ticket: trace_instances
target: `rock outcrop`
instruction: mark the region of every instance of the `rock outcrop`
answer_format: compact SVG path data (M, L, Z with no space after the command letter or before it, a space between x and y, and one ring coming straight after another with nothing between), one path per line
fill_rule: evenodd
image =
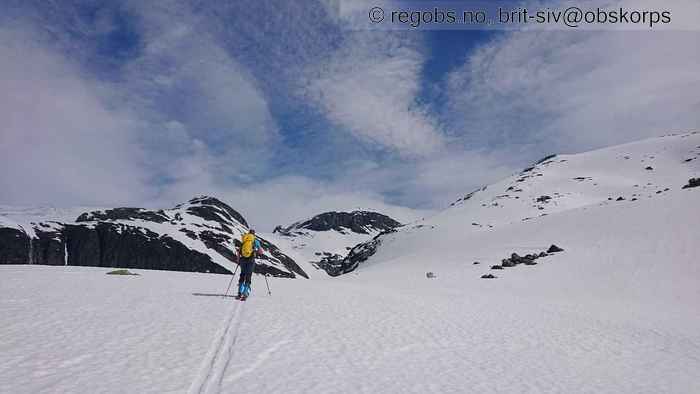
M399 227L401 224L395 220L385 215L375 212L365 211L337 212L336 211L319 214L308 220L295 223L285 228L281 226L277 226L273 232L288 235L305 230L318 231L316 232L334 230L342 233L348 231L361 234L369 234L373 231L384 231L393 229Z
M329 275L333 276L337 276L354 271L360 263L365 261L375 254L382 241L383 236L397 231L393 229L389 229L379 234L367 242L361 243L352 248L344 259L331 264L324 268Z

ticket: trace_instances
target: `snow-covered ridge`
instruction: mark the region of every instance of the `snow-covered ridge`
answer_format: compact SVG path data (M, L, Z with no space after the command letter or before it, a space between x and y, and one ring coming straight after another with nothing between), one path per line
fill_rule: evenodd
M529 220L546 215L586 206L616 204L654 198L673 190L677 190L698 174L700 167L700 134L694 132L649 139L578 154L552 155L519 173L494 184L470 193L459 199L437 217L456 215L465 220L467 215L475 227L488 228L515 222Z
M351 270L364 260L378 261L401 256L421 255L433 248L441 255L463 255L468 252L461 245L466 245L481 232L498 232L520 223L535 223L547 217L572 211L587 210L609 207L612 214L619 208L646 201L665 204L668 196L693 191L694 179L700 175L700 133L691 132L649 139L578 154L552 155L516 174L492 185L485 186L467 194L455 202L447 209L428 219L400 228L397 233L380 237L363 247L358 247L360 254L347 256L343 264L346 270ZM522 253L537 252L537 248L515 248L519 244L512 240L505 240L491 263L496 264L513 252ZM546 247L556 240L544 240L538 248ZM379 250L384 257L368 257Z
M248 230L247 223L241 214L216 198L200 195L171 209L152 210L126 207L91 211L82 213L74 220L46 220L51 216L42 211L37 221L30 220L31 215L22 215L23 225L11 219L11 215L3 215L1 225L6 233L0 240L12 250L11 256L0 255L0 263L33 263L53 265L59 264L93 266L109 266L131 268L143 268L220 273L233 272L236 268L233 250L239 242L240 236ZM258 261L257 272L286 277L307 276L295 261L265 239L261 239L263 246L263 254Z

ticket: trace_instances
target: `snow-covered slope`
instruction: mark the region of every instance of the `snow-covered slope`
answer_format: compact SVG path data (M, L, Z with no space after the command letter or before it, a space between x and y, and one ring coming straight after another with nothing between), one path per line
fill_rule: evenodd
M468 220L476 227L499 226L585 206L628 203L640 200L656 198L671 191L677 191L692 178L697 176L700 168L700 133L690 133L649 139L579 154L552 156L514 176L466 195L455 202L452 207L436 216L431 222L440 222L451 217L458 221Z
M265 235L288 254L294 256L296 261L304 262L315 269L306 271L323 270L330 274L334 274L336 266L344 257L353 246L366 241L383 232L395 229L402 225L397 221L381 213L366 211L354 211L350 212L326 212L309 219L297 222L286 227L277 226L272 234Z
M489 264L498 264L513 252L521 254L544 251L556 239L544 240L535 245L519 242L512 236L505 237L500 243L487 243L499 250L498 255L482 255L474 252L473 240L489 232L501 234L520 223L536 223L531 226L516 226L525 234L540 231L537 223L550 223L545 217L570 217L558 215L566 212L583 210L588 213L603 212L614 218L619 210L643 204L646 210L657 211L675 195L683 195L698 190L693 188L682 188L700 175L700 133L689 133L660 137L579 154L550 157L516 175L468 194L458 200L449 208L428 219L402 228L396 233L379 237L380 252L369 260L376 262L407 256L429 255L450 256L461 259L488 259ZM375 253L373 245L359 245L357 249L364 252L360 261ZM697 205L676 208L691 217L700 213ZM351 252L344 264L350 268L356 265ZM651 227L648 232L650 238L657 232ZM556 218L554 228L561 227Z

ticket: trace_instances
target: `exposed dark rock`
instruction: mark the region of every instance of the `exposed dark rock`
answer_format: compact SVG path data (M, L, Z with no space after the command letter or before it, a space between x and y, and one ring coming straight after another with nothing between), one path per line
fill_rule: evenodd
M275 231L283 235L290 235L295 231L303 230L322 231L336 230L342 232L349 231L362 234L369 234L369 231L384 231L396 228L402 226L399 222L385 215L376 212L362 211L355 211L351 212L327 212L316 216L306 221L295 223L285 229L278 225Z
M486 274L481 276L482 279L493 279L497 278L497 277L491 274Z
M474 264L472 265L477 265L482 264L480 262L476 261L472 263Z
M553 244L552 244L547 251L547 253L555 253L564 251L565 250L561 248Z
M623 201L626 199L622 197L619 197L615 200L618 201Z
M508 259L503 259L502 262L501 267L506 268L513 267L517 264L512 260Z
M209 221L220 222L224 219L231 221L234 220L248 228L248 224L241 214L236 211L226 204L215 198L206 196L202 196L193 199L188 202L193 205L186 209L188 213L202 218Z
M333 265L322 267L330 276L337 276L354 271L360 263L365 261L375 254L379 246L382 242L382 237L397 231L394 229L389 229L377 235L371 240L361 243L352 248L345 258Z
M684 189L699 187L700 185L700 178L691 178L690 180L689 178L688 184L685 185L681 188Z
M645 170L652 171L653 169L653 167L649 166L648 165L645 169Z
M523 264L528 266L535 265L538 263L533 260L526 260Z
M66 225L63 235L67 238L68 265L79 266L88 266L166 270L196 272L229 273L226 269L212 262L209 256L190 249L169 237L161 237L157 234L142 228L106 222L101 222L91 227L78 225Z
M426 275L427 278L432 279L432 278L436 278L436 275L432 272L427 272Z
M502 266L498 265L495 265L491 266L491 269L494 270L502 270L503 268Z
M0 227L0 264L27 264L29 261L29 252L30 248L29 241L29 237L22 231L17 229L11 228Z
M542 195L536 199L536 201L541 203L545 203L549 200L551 200L551 197L546 195Z
M57 226L57 231L42 231L35 227L35 231L37 238L32 239L32 263L35 264L60 266L66 264L65 251L66 249L65 238L62 230L64 226Z
M137 219L159 223L163 223L170 220L169 219L162 210L158 211L152 211L140 208L122 207L100 211L94 211L81 214L75 221L79 222L121 220L137 220Z
M537 165L544 163L544 162L554 158L558 155L555 154L550 154L539 160L534 164Z
M188 229L185 228L178 230L182 232L191 239L195 240L198 239L196 233Z

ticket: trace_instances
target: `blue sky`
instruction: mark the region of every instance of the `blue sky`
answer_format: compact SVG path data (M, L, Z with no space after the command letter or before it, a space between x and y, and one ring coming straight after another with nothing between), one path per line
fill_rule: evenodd
M356 27L353 17L364 13L377 2L297 1L65 1L57 2L5 0L0 18L0 50L2 141L0 156L9 163L0 170L1 204L168 206L201 193L223 198L263 229L330 209L373 208L407 219L439 209L471 189L496 180L551 152L575 152L697 127L700 113L700 55L698 29L659 31L592 31L374 30ZM337 13L351 5L358 14ZM381 1L386 8L406 5ZM604 5L635 2L598 1ZM558 1L539 3L555 7Z

